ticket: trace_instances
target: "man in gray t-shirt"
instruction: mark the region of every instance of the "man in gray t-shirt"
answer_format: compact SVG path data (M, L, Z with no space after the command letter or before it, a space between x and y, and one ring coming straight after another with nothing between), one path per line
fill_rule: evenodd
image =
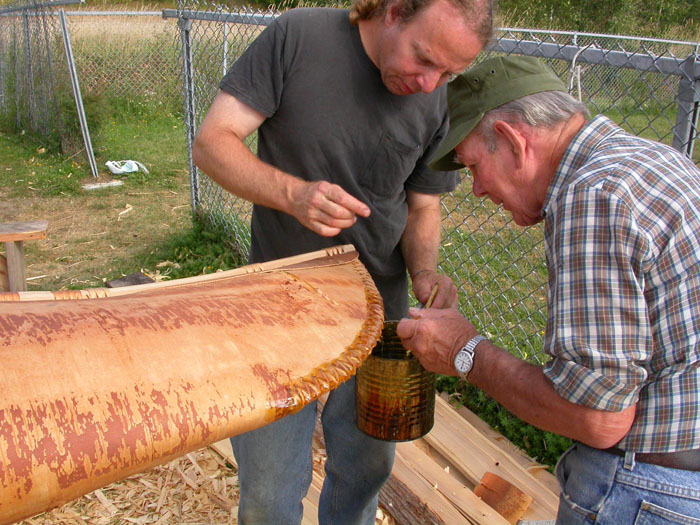
M265 30L231 68L199 130L193 148L194 162L225 189L254 203L250 262L261 262L346 243L354 244L384 298L386 318L406 316L408 305L407 269L417 298L424 302L434 284L440 285L433 307L446 308L457 306L456 289L449 278L437 273L440 220L439 194L453 189L458 179L455 172L435 172L426 165L447 131L445 82L469 66L491 35L491 0L430 0L424 5L388 0L361 0L350 9L294 9L282 15ZM301 518L301 501L310 484L311 448L316 404L263 428L232 439L240 483L239 523L298 523ZM320 523L373 523L378 491L391 473L394 445L364 435L354 424L354 379L330 393L322 415L327 453L326 478L319 506ZM258 158L246 147L243 139L258 130Z

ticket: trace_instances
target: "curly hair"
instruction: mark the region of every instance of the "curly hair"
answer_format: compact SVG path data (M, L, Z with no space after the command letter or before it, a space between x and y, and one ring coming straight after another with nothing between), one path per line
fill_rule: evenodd
M395 1L399 2L399 17L403 23L407 23L420 11L428 7L436 0L354 0L350 9L350 22L355 25L361 20L365 20L384 15L388 7ZM493 34L493 22L494 0L446 0L461 11L484 46L488 43Z

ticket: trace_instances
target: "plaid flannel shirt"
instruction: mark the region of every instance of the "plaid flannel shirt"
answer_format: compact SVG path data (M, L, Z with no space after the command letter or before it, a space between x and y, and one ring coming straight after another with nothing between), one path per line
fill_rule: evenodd
M635 422L619 447L638 452L665 452L700 448L700 171L690 160L667 146L630 135L603 116L598 116L583 128L568 147L548 191L544 205L546 258L549 273L547 326L544 349L552 358L543 369L559 394L571 402L600 410L619 411L638 402Z

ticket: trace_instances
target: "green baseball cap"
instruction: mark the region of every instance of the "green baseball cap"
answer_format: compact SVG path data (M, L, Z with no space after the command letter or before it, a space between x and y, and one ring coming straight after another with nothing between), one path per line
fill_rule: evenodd
M546 91L567 91L565 84L545 63L534 57L522 56L500 56L485 60L464 72L448 84L448 106L450 125L449 132L428 164L432 169L446 171L459 169L464 166L455 160L455 149L477 125L487 112L504 104L528 95Z

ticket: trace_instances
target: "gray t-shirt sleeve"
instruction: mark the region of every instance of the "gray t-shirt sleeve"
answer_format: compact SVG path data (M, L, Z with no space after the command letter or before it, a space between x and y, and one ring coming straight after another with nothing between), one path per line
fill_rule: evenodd
M283 90L284 79L283 58L285 37L284 18L279 17L260 34L247 48L244 52L233 64L220 82L219 86L221 90L233 96L245 104L269 118L276 112L279 107Z

